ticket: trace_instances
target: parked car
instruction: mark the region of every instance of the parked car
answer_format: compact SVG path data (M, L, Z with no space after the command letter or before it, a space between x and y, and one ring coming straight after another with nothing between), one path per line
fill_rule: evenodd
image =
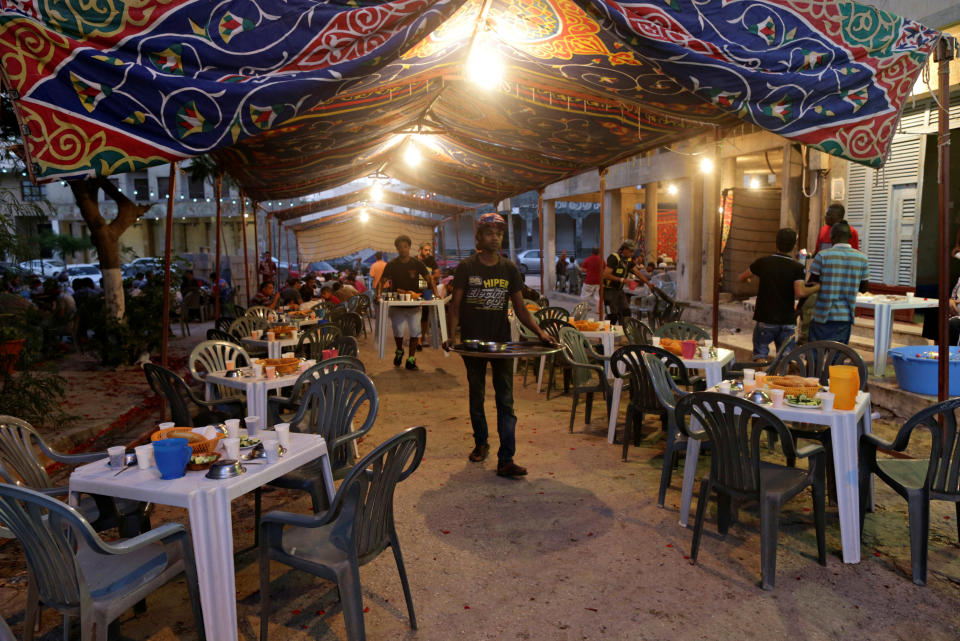
M540 249L528 249L517 254L517 267L524 276L530 273L540 273Z
M62 260L58 259L46 258L48 259L36 259L22 262L18 265L23 269L39 275L48 276L52 276L64 270L65 264Z
M137 273L152 273L161 272L163 267L163 263L161 259L153 257L140 257L122 266L121 271L124 278L135 277Z
M71 287L74 287L74 281L83 278L89 278L93 280L94 284L98 287L102 287L102 273L98 264L75 264L73 265L68 265L64 271L67 275Z
M32 273L30 271L22 268L16 264L5 262L0 262L0 278L17 276L21 277L21 281Z

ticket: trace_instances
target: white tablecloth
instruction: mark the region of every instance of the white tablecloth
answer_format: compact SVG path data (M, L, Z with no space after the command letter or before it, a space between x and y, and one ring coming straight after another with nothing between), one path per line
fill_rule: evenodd
M869 393L859 391L855 409L849 411L793 408L786 406L779 408L764 406L784 421L829 426L831 435L843 556L844 563L860 563L860 553L858 444L860 433L871 433L871 406ZM680 525L687 526L701 441L690 438L687 443L680 509Z
M207 398L209 399L212 385L217 384L240 389L245 392L247 404L247 415L260 417L264 424L267 419L267 396L269 391L293 385L299 376L299 372L283 376L278 376L272 379L248 377L236 378L229 378L225 376L225 372L214 372L207 375L204 380L206 386Z
M869 297L857 296L856 307L874 310L875 335L874 340L874 375L881 376L885 375L887 355L891 345L892 336L893 312L902 309L916 309L937 307L939 303L938 299L913 298L908 300L905 296L875 296Z
M703 372L708 388L718 384L722 379L722 368L734 360L734 351L724 348L717 348L718 357L714 359L681 359L688 369L695 369ZM616 377L613 382L610 417L608 427L608 442L614 443L621 396L624 382L622 377Z
M317 458L324 460L323 475L328 497L332 502L334 486L326 445L322 437L310 434L290 433L291 445L287 454L274 464L247 464L245 474L230 479L214 480L205 478L205 472L189 472L179 479L161 480L155 467L149 470L130 469L117 476L102 460L74 469L69 482L70 502L75 505L77 493L84 492L186 508L190 517L191 536L197 567L199 587L206 637L211 640L234 641L238 639L231 501Z
M378 307L376 334L378 357L381 361L384 357L387 333L392 331L388 318L388 310L392 307L426 307L432 310L430 316L432 344L435 349L439 349L442 343L447 340L447 324L444 307L447 299L435 299L428 301L423 300L411 301L387 301L381 300ZM448 357L449 353L444 350L444 355Z

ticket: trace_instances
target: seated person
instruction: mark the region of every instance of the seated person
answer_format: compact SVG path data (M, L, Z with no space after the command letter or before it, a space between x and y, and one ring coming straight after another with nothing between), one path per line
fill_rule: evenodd
M182 278L180 286L180 290L183 295L193 290L199 290L201 286L200 282L195 277L192 270L186 270Z
M272 281L265 281L261 283L258 293L251 298L251 306L264 306L274 310L279 302L279 293L275 293L274 285Z
M320 295L321 299L325 302L330 302L334 304L338 304L342 302L334 293L332 286L326 285L321 290Z
M225 279L221 278L218 279L215 273L211 272L209 275L211 286L212 288L215 282L219 288L219 297L222 302L228 300L231 290Z
M345 301L357 295L358 295L358 290L351 285L339 282L334 282L332 286L332 291L341 301Z
M297 305L302 304L303 300L300 291L301 285L299 280L291 277L287 279L285 288L280 292L280 296L283 305L295 304Z

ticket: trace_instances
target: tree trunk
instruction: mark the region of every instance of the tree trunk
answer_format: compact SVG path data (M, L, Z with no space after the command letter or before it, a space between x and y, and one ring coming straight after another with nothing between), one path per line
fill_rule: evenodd
M108 180L104 176L91 179L68 181L82 216L90 229L91 239L98 253L103 279L104 298L108 315L119 321L124 318L125 304L119 252L119 240L124 231L130 227L144 213L149 210L150 205L138 205L127 198ZM117 203L118 213L115 219L108 223L101 214L97 197L100 188Z

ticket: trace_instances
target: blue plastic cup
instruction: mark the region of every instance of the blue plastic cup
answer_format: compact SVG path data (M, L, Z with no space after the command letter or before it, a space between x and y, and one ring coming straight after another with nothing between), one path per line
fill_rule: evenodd
M192 455L192 449L186 438L169 438L153 442L155 462L163 480L171 480L185 476L185 469Z
M422 296L423 300L428 301L432 300L433 298L433 291L429 289L426 290L422 292Z

